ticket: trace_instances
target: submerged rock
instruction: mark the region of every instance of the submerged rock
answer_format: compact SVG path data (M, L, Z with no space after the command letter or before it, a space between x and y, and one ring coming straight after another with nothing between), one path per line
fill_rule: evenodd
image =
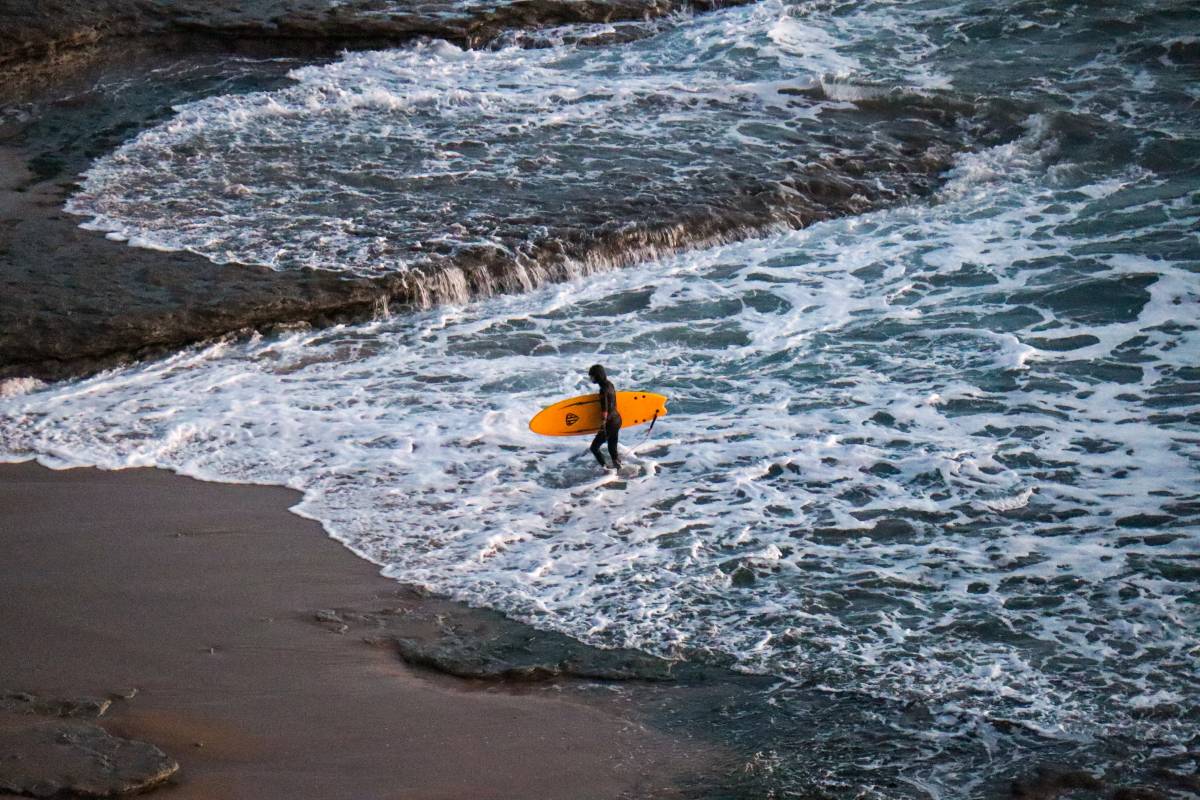
M179 764L149 743L114 736L94 724L75 721L53 720L22 714L0 714L0 791L42 797L66 796L109 797L145 791L166 782L179 768Z
M1149 783L1126 784L1123 775L1102 774L1098 776L1084 770L1069 768L1040 767L1012 784L1011 796L1025 800L1057 800L1064 797L1073 800L1167 800L1175 791L1194 794L1200 783L1196 776L1177 773L1164 769L1143 776Z
M536 681L557 678L574 678L614 681L656 681L701 680L709 677L709 668L689 663L672 661L631 649L600 649L559 633L538 630L492 611L471 609L449 603L361 612L330 608L315 613L316 621L336 633L355 631L371 644L392 647L406 663L462 678L493 680Z
M1053 800L1059 796L1081 790L1096 790L1104 788L1102 781L1084 770L1063 770L1040 768L1028 777L1015 781L1012 786L1011 793L1013 797L1025 800Z

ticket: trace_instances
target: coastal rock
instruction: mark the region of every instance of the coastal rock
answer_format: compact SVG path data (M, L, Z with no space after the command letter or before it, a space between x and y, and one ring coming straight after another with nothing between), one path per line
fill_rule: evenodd
M578 23L616 22L656 18L685 9L710 10L718 4L713 0L523 0L512 2L455 2L451 0L392 1L354 0L332 3L327 0L248 0L244 2L201 2L197 0L0 0L0 16L6 23L0 30L0 65L60 57L72 50L119 40L172 37L272 44L278 50L335 51L340 48L386 46L421 36L435 37L475 47L505 31ZM721 5L736 5L747 0L726 0Z
M1167 800L1174 792L1195 793L1200 786L1198 777L1160 769L1149 775L1142 775L1142 782L1127 784L1125 778L1130 776L1106 774L1099 777L1085 770L1062 768L1042 767L1013 783L1011 789L1012 797L1022 800L1058 800L1065 797L1074 800Z
M468 2L461 0L294 0L217 1L183 0L0 0L0 63L6 72L0 103L14 113L0 120L0 226L6 230L0 253L0 380L33 376L49 380L99 371L133 360L152 358L195 342L296 325L318 326L368 319L395 306L429 304L427 279L416 278L369 281L318 270L283 277L269 268L243 265L233 269L188 252L142 251L77 227L80 220L60 213L73 176L176 104L222 88L225 78L205 72L215 52L260 56L263 86L291 67L265 66L287 57L330 58L345 50L385 47L422 37L437 37L465 46L479 46L503 34L573 23L636 23L686 9L715 9L716 0L539 0ZM178 87L146 86L113 105L96 86L126 85L126 76L175 67L192 57L204 78L189 77ZM475 294L481 286L521 286L506 262L454 263L468 274ZM559 252L551 244L548 270L562 272L573 253ZM578 250L625 245L621 242L583 242ZM724 0L721 5L737 5L745 0ZM198 91L195 81L211 82Z
M216 263L189 250L165 251L134 247L77 226L84 220L61 212L64 201L76 190L71 180L101 155L169 115L171 108L211 94L280 86L298 63L430 36L473 47L526 31L522 46L539 46L538 32L571 23L675 24L665 15L682 9L709 10L716 0L518 0L514 2L455 0L262 0L201 2L197 0L0 0L0 60L11 78L0 89L0 104L15 111L0 121L0 228L0 380L58 380L153 358L198 342L371 319L399 309L454 303L578 277L581 264L614 268L679 250L738 240L754 232L799 227L931 192L956 150L962 122L975 106L932 97L905 96L905 124L904 141L821 160L785 155L759 177L707 181L679 195L571 205L570 215L556 212L485 222L477 234L502 244L446 254L435 249L441 235L416 244L409 270L369 278L313 267L285 274L261 265ZM221 61L230 52L243 56L234 64ZM153 82L137 79L147 71L159 75ZM119 98L103 87L120 86Z
M112 700L108 698L83 697L79 698L45 698L22 692L10 692L0 695L0 712L10 712L72 718L96 718L101 716L110 708Z
M574 224L550 229L545 241L525 243L528 228L517 224L504 248L426 257L407 270L370 278L309 268L286 274L262 266L217 264L195 254L132 248L76 226L77 220L46 214L43 207L63 202L62 187L45 181L9 193L18 215L8 230L9 241L0 251L0 284L6 288L0 303L0 379L32 377L47 380L92 373L129 361L148 359L200 341L274 331L298 325L318 327L373 318L393 310L462 302L577 278L578 264L604 264L613 269L664 253L718 244L774 227L802 228L818 220L858 213L928 189L936 179L935 170L901 177L907 188L872 193L865 181L836 173L840 166L810 165L804 169L825 178L779 179L789 190L755 190L728 197L714 197L709 205L661 209L635 225L590 225L586 215ZM897 169L887 158L866 158L855 164L875 177ZM121 270L96 268L119 263ZM58 243L48 251L46 241Z
M1112 795L1112 800L1168 800L1168 796L1162 792L1152 788L1144 787L1124 787L1115 791Z
M157 748L144 742L117 737L90 723L32 718L23 714L0 714L0 791L39 797L69 796L110 797L145 791L164 783L179 769L179 765Z
M462 678L492 680L533 681L562 678L614 681L669 681L705 679L709 670L696 664L666 660L632 649L600 649L559 633L537 630L492 611L469 609L448 603L431 606L425 605L364 612L329 608L315 613L315 620L333 632L355 631L371 644L392 647L404 662Z
M1063 770L1040 768L1030 776L1014 782L1011 789L1012 797L1022 800L1052 800L1066 794L1080 790L1100 790L1104 785L1099 779L1087 772L1080 770Z

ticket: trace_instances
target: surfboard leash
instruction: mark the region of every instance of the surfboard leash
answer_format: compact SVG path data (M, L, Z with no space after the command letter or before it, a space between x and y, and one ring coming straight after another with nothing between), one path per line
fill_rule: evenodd
M645 443L649 439L657 420L659 416L659 410L656 409L652 418L650 427L648 428L646 436L643 438L642 443ZM590 448L584 451L585 454L591 454Z
M650 427L647 431L647 435L643 438L643 443L649 439L655 425L660 411L656 409L653 416Z

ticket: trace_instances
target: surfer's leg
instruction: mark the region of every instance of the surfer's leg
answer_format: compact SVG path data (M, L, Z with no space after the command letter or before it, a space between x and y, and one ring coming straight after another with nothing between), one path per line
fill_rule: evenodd
M601 453L601 447L607 437L606 430L602 428L596 435L591 444L590 449L597 460L602 467L606 466Z
M621 465L620 459L618 453L618 441L621 422L619 418L618 419L609 421L608 430L606 431L608 447L614 469L619 469Z

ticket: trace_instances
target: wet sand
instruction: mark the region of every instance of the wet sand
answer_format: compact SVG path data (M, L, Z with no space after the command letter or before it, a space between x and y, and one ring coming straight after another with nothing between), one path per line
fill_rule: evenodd
M110 733L155 744L182 767L155 796L186 798L560 798L675 797L674 786L712 768L714 753L650 729L562 680L540 688L454 679L407 667L390 651L315 623L313 614L323 608L378 609L423 602L328 537L318 524L288 513L300 494L283 488L209 484L150 469L105 472L88 468L56 472L30 463L0 466L0 643L0 692L26 692L45 697L116 697L98 724Z

